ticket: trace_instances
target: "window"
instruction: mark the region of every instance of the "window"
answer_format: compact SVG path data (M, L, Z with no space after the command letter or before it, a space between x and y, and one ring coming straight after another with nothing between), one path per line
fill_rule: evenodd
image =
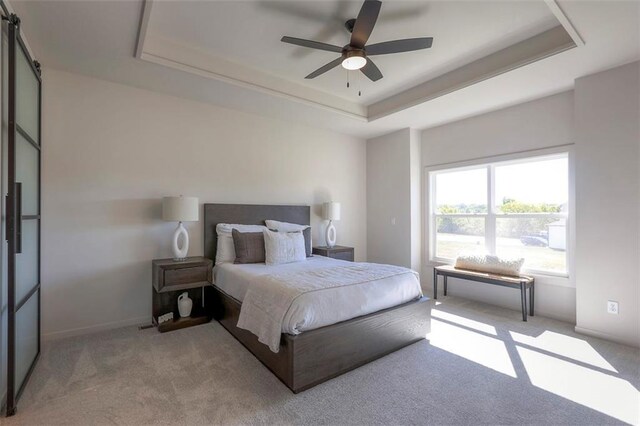
M429 171L430 257L432 261L450 262L463 252L486 252L503 256L525 258L525 268L529 271L563 275L567 274L568 224L569 213L568 152L557 154L468 166Z

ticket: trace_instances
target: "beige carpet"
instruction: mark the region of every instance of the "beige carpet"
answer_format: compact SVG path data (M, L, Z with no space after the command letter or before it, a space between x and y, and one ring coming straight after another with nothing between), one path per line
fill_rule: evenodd
M162 335L151 329L140 332L134 327L48 343L14 417L1 420L3 424L225 424L571 424L581 425L627 423L639 423L639 353L635 349L575 334L571 325L538 317L525 323L520 320L520 313L449 297L434 307L431 339L413 345L295 396L216 322Z

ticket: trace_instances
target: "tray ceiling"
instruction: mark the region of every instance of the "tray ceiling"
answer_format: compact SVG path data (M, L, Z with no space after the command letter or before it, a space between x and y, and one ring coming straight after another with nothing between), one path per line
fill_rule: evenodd
M333 53L292 46L279 41L285 35L315 40L340 46L347 44L350 35L344 27L344 21L357 16L362 1L315 1L293 2L245 1L183 2L155 1L152 8L146 36L159 36L201 51L206 54L277 76L296 84L303 85L355 102L367 105L409 87L433 78L453 66L459 66L559 25L558 21L542 0L510 2L500 1L450 1L444 2L384 1L376 26L369 41L370 44L394 39L427 36L435 37L433 47L427 50L374 57L385 78L375 83L363 77L360 72L351 72L351 89L346 88L347 71L340 67L312 80L303 79L307 74L339 56ZM356 92L359 86L363 92L360 98Z
M349 35L343 23L356 16L361 6L362 1L211 1L147 1L145 17L141 31L140 57L150 61L253 88L257 90L270 90L277 94L343 112L355 118L369 119L369 107L448 72L557 27L562 28L551 8L542 0L509 2L499 1L384 1L378 22L368 43L424 36L434 37L433 48L422 51L376 56L374 60L384 75L383 79L373 83L358 71L347 72L340 66L313 80L306 80L304 76L338 56L334 53L303 48L282 43L279 39L284 35L305 38L342 46L348 43Z

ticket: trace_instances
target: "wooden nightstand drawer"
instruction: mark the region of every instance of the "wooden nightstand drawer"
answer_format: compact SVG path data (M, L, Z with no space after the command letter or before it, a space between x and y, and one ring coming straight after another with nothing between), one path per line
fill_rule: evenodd
M209 269L208 267L201 266L199 267L193 267L168 270L164 270L164 286L171 286L189 283L204 282L208 281Z
M195 257L182 261L176 262L170 259L153 260L153 285L156 291L162 293L206 286L211 284L212 278L213 261L200 257Z
M354 247L339 246L335 246L331 248L325 247L313 247L313 255L319 255L336 259L348 261L354 261Z
M336 259L348 261L354 261L354 255L353 251L340 251L342 252L331 253L329 257Z

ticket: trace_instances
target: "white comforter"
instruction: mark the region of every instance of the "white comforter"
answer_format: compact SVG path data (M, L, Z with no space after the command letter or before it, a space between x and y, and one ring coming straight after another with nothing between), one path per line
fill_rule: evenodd
M262 264L241 265L225 264L217 266L214 270L215 285L243 303L238 327L247 329L258 336L259 340L269 346L275 353L279 349L280 333L298 334L303 331L310 330L350 319L411 301L422 294L417 273L405 268L386 265L355 263L315 256L304 261L285 265L269 266Z

